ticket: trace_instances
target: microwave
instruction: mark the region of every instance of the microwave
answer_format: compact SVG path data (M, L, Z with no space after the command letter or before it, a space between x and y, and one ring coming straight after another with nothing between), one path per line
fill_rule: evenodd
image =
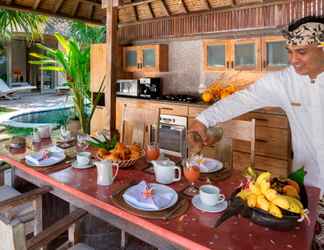
M139 97L144 98L153 99L157 99L161 97L161 93L162 87L161 89L162 84L161 82L161 78L156 77L154 78L144 77L146 78L140 78L139 81Z
M129 96L138 97L140 92L139 85L139 80L135 79L121 79L116 81L116 95L119 96Z

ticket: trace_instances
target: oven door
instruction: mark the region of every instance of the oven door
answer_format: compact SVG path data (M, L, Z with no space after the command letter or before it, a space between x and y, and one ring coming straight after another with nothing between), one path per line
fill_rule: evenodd
M186 157L186 133L186 127L184 126L165 124L160 124L159 137L160 150L165 153L168 154L181 157Z

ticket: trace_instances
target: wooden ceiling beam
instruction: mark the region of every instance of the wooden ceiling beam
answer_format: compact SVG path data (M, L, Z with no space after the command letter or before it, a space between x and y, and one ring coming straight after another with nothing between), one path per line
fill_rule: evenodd
M212 7L209 0L205 0L206 4L208 8L209 11L210 9L211 11Z
M171 12L168 5L166 4L165 0L161 0L161 2L163 6L166 11L168 16L171 16Z
M75 16L80 4L80 0L77 0L75 4L71 13L71 17L74 17Z
M152 7L152 3L150 3L152 2L148 3L148 6L152 15L153 19L154 18L156 17L154 11Z
M63 3L64 0L58 0L55 5L53 11L53 13L57 13L60 9L62 7Z
M148 3L156 1L157 0L145 0L143 1L137 2L126 4L120 5L118 6L119 10L121 8L125 8L127 7L140 5L144 4L148 4Z
M91 4L101 8L102 7L101 3L95 2L96 1L82 0L78 0L80 3Z
M35 10L37 9L41 1L42 0L35 0L35 1L32 8Z
M136 6L133 6L134 14L135 14L136 22L139 21L138 11L137 10Z
M7 5L10 5L11 4L13 0L7 0L5 1Z
M189 12L188 7L185 1L186 0L180 0L184 8L186 14L187 13ZM192 0L194 1L196 0Z
M103 20L97 20L89 19L85 17L73 17L73 18L68 14L60 13L58 14L54 13L50 10L43 10L45 9L39 10L34 10L30 7L23 6L15 4L7 5L3 3L0 2L0 8L4 9L13 10L31 13L40 14L45 14L45 15L57 17L57 16L67 18L67 19L78 20L90 23L102 25L103 24Z

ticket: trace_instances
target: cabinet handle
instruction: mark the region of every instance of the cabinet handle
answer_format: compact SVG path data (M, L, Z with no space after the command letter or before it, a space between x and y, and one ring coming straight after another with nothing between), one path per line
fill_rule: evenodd
M137 68L139 69L140 68L140 64L138 62L137 64Z
M264 139L254 139L257 141L263 143L267 143L268 141Z
M234 63L235 62L231 61L231 66L232 70L234 67Z
M226 63L226 67L228 70L229 66L229 61L227 61Z

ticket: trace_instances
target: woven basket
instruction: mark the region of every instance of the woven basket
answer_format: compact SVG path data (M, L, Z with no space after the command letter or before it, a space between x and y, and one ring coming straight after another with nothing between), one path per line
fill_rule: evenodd
M135 159L123 160L113 160L113 164L114 163L118 164L119 168L124 168L131 167L135 165L136 161L140 159L144 156L143 151L142 151L139 158ZM100 160L102 160L102 158L100 158L97 154L97 158Z

